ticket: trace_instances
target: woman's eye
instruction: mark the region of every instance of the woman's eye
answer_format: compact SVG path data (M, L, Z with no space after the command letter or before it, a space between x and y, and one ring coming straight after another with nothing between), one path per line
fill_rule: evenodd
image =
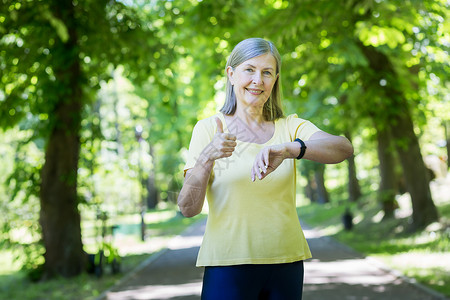
M250 72L254 71L253 70L249 68L247 69L245 69L245 71Z
M269 76L272 75L270 71L265 71L264 74L265 75Z

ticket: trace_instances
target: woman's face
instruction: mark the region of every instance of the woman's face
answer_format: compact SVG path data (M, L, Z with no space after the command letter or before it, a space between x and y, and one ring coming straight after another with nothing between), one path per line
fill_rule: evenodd
M245 106L260 106L261 109L270 96L274 85L278 77L276 73L276 60L271 53L266 53L243 62L234 69L229 66L227 69L228 78L233 86L238 105L241 104Z

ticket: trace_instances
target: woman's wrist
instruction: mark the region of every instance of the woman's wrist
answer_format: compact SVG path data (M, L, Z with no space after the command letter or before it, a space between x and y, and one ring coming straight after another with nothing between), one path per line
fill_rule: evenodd
M287 158L297 159L298 156L301 151L302 147L302 146L299 142L295 141L292 142L286 143L287 155L286 159Z
M213 165L215 160L207 155L208 154L205 154L201 155L197 161L197 163L199 163L204 166Z

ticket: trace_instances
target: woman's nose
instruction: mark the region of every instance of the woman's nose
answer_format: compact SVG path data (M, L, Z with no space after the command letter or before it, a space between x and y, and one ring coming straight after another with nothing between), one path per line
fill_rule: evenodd
M257 72L256 71L253 77L253 83L256 84L261 84L262 82L262 78L261 74L260 74Z

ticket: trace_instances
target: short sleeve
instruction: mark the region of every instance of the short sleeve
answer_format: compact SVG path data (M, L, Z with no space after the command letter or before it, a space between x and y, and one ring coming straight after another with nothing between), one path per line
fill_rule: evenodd
M317 132L321 130L320 129L312 123L310 121L299 118L296 114L290 114L286 119L287 127L292 141L298 138L302 140L309 140L312 135Z
M194 128L192 134L187 158L186 163L184 169L184 175L187 170L193 168L195 165L197 160L202 152L212 140L213 136L214 129L211 125L208 119L198 121Z

